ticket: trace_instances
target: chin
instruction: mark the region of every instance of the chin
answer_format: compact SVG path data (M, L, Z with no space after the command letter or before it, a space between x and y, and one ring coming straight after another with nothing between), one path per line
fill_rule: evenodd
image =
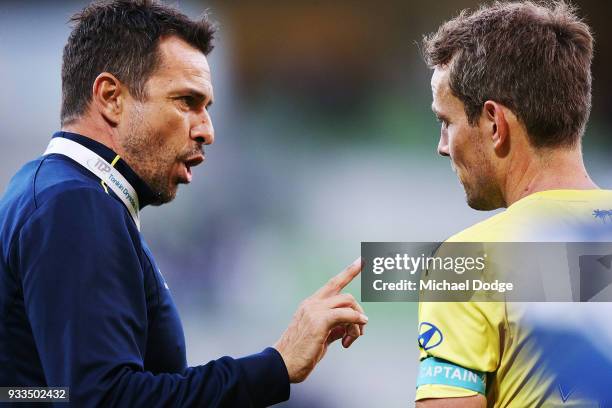
M469 207L475 210L482 211L490 211L495 209L499 207L493 207L491 206L479 199L473 199L468 197L466 201Z
M491 211L503 207L503 204L498 202L497 198L492 194L475 194L471 192L466 189L466 199L468 206L475 210L482 211Z
M178 186L173 187L175 188L168 189L164 191L158 191L157 199L153 202L150 204L154 206L159 206L168 203L172 201L176 198Z

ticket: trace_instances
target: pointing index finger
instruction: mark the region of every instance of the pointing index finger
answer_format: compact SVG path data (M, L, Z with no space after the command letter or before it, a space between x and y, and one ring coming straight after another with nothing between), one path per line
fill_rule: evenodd
M338 294L361 272L362 266L362 258L359 257L341 272L332 278L322 287L316 292L315 296L320 297L329 297Z

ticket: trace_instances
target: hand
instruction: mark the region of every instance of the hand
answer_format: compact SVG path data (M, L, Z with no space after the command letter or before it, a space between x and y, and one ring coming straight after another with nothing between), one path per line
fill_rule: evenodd
M342 272L331 279L313 295L303 301L294 315L292 322L274 346L281 355L288 370L290 382L295 383L303 382L325 354L328 346L333 342L341 338L343 346L347 349L364 331L364 326L368 320L361 307L352 295L339 292L359 274L362 268L362 260L359 258Z

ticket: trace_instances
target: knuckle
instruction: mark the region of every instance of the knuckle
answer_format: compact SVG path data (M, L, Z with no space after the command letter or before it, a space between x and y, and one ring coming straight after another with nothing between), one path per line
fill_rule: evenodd
M325 325L327 326L332 325L335 323L339 316L339 312L338 309L331 309L327 314L325 317Z
M342 289L341 288L340 280L336 277L333 277L335 278L331 278L328 282L328 285L331 289L336 290Z

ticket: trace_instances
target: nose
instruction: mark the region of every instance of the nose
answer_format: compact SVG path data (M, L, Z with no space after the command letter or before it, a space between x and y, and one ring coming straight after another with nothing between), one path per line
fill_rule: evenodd
M448 137L446 132L441 132L439 143L437 148L438 154L442 156L448 157L450 156L448 142Z
M197 124L191 128L190 133L190 138L195 141L201 144L206 145L210 145L214 143L214 128L210 117L208 112L205 108L202 115L198 115Z

